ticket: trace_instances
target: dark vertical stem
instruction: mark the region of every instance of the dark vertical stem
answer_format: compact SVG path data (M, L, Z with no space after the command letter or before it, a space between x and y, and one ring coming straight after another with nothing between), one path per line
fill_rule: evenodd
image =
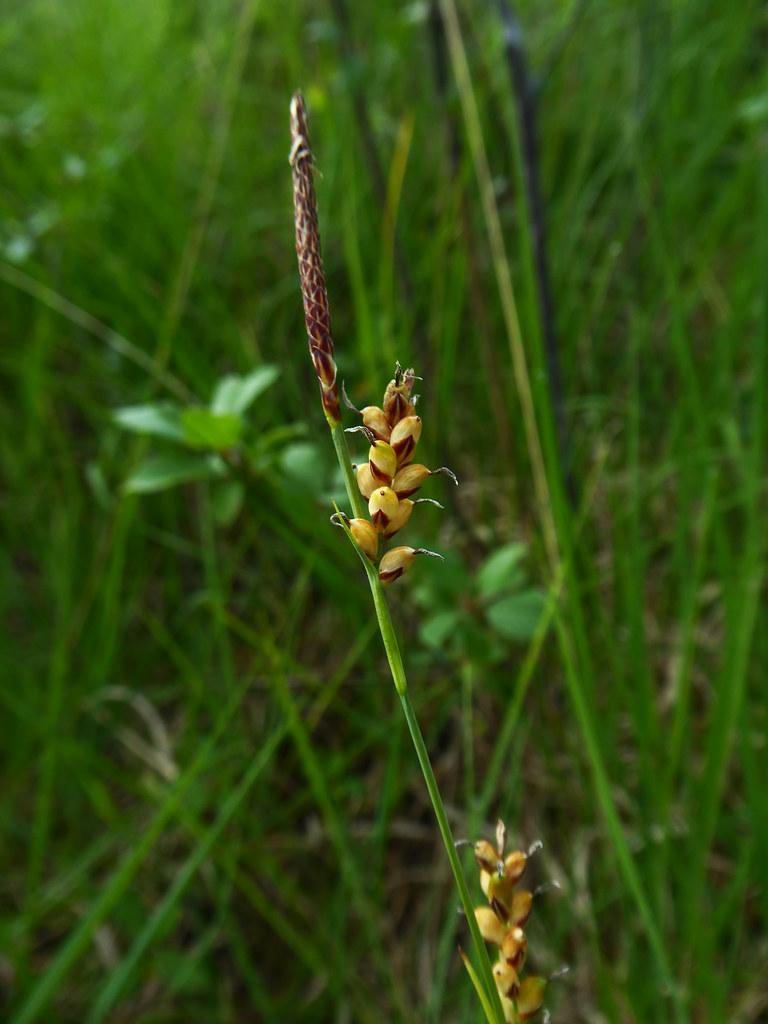
M528 67L521 24L508 0L499 0L499 9L503 25L505 54L512 83L517 114L529 218L531 232L539 311L551 397L564 476L569 496L572 500L575 496L571 462L571 451L565 422L563 390L556 333L554 304L547 252L547 241L544 205L542 197L536 126L537 113L536 90Z
M449 165L452 179L457 182L457 203L462 237L465 241L465 252L468 276L468 297L473 325L478 339L485 377L488 387L488 397L500 447L500 454L505 467L512 464L512 444L503 385L491 340L495 336L483 287L482 271L478 259L473 226L467 206L465 190L459 176L462 155L461 132L448 102L449 84L450 80L444 27L439 2L432 0L429 23L436 89L443 106Z

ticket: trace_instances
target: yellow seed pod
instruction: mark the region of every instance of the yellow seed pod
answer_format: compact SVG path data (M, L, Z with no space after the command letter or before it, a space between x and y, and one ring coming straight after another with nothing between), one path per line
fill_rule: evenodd
M403 417L412 414L414 410L411 395L415 378L413 368L402 371L398 365L394 379L389 382L385 391L383 402L383 410L389 422L393 426L399 422Z
M490 874L496 871L499 860L498 853L492 844L486 840L479 840L474 844L473 849L476 861L481 870Z
M506 878L515 883L524 872L527 861L527 854L522 851L516 850L507 855L504 862L504 874Z
M508 999L504 996L500 996L504 1017L506 1024L517 1024L518 1020L516 1004L513 1000Z
M403 498L408 497L418 490L425 479L431 475L431 471L424 465L420 464L410 464L398 470L394 478L392 486L399 498Z
M499 919L490 907L480 906L474 910L475 915L481 935L486 942L491 942L501 947L504 940L506 932L506 927Z
M399 497L408 497L418 489L427 477L439 474L443 474L447 476L458 486L458 481L454 473L446 467L431 470L423 464L409 464L400 467L396 474L392 485Z
M390 443L397 456L398 465L403 465L411 459L422 431L422 422L420 417L416 415L408 415L399 420L392 430L390 439Z
M527 1021L534 1017L543 1004L546 985L546 980L539 976L529 976L522 981L517 998L517 1009L519 1021Z
M514 898L514 883L506 878L499 878L498 874L489 875L486 895L491 906L500 918L505 921L509 920Z
M382 583L388 584L399 578L410 566L415 556L420 555L443 559L442 555L424 548L415 549L407 546L400 546L392 549L383 556L379 564L379 577Z
M521 927L525 925L529 918L532 910L533 900L533 896L531 892L527 890L518 890L514 894L510 911L510 924Z
M361 411L363 423L369 430L371 430L378 440L389 442L391 431L391 427L384 412L380 407L372 406L366 406Z
M515 999L520 989L520 982L517 973L514 968L505 961L501 960L494 965L493 970L494 979L500 993L505 997L509 999Z
M379 485L378 481L374 478L368 463L363 463L356 468L356 475L358 487L363 497L367 500L370 498L373 492Z
M398 498L390 487L378 487L371 495L369 499L369 513L374 528L379 531L383 531L387 527L398 511Z
M415 503L407 499L399 500L397 511L383 531L384 538L391 537L406 525L411 515Z
M376 560L378 549L379 535L371 524L367 520L359 518L349 520L348 525L354 539L357 544L370 560Z
M530 893L527 889L519 889L512 898L512 905L509 912L509 918L510 924L515 925L522 929L529 917L531 909L534 908L534 894Z
M523 967L527 951L528 942L523 930L519 927L512 927L507 932L503 939L501 946L501 956L507 963L518 971Z
M393 582L401 576L410 568L416 553L415 549L407 546L399 546L392 549L384 554L379 564L379 577L382 583L387 585Z
M377 440L371 447L369 451L369 467L372 475L379 485L383 484L390 485L397 469L397 457L395 451L391 445L384 441Z

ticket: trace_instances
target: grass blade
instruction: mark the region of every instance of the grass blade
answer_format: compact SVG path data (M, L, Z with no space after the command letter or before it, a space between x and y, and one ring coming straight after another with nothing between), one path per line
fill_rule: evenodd
M268 764L284 736L286 728L283 724L274 731L255 757L236 788L230 792L215 820L182 866L162 901L158 904L126 955L117 967L110 975L106 985L101 990L87 1019L88 1024L96 1024L103 1019L118 999L136 966L168 919L197 871L207 857L229 822L236 813L264 769Z
M19 1010L11 1019L12 1024L30 1024L37 1021L74 966L90 945L94 934L125 892L161 837L168 822L173 818L194 781L205 770L215 753L218 742L240 705L250 685L250 680L233 695L223 711L213 732L171 791L134 846L127 854L81 922L68 939Z

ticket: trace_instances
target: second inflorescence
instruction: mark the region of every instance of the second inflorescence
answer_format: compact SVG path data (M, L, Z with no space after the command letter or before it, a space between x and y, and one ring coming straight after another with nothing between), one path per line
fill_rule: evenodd
M387 386L381 406L367 406L359 411L347 400L347 404L362 417L362 424L350 431L362 432L370 443L367 461L355 467L357 484L361 494L367 500L369 517L345 520L353 538L364 554L374 563L379 557L380 544L391 538L407 524L416 504L426 502L442 507L432 499L411 499L427 478L440 473L448 475L457 483L455 475L444 467L434 470L412 460L422 431L422 419L416 412L417 397L412 394L415 377L413 369L403 371L398 364L393 378ZM390 584L404 574L418 555L436 555L426 549L400 545L387 550L378 561L378 575L384 585Z
M537 975L520 976L528 953L528 941L524 930L532 910L534 894L526 888L518 886L530 855L540 844L535 845L528 853L521 850L514 850L505 855L504 851L506 831L503 821L497 824L496 846L486 840L480 840L473 845L475 859L479 869L482 889L489 905L476 907L475 916L484 940L498 947L498 959L493 967L494 979L501 998L506 1020L510 1022L527 1021L535 1017L543 1003L546 980Z

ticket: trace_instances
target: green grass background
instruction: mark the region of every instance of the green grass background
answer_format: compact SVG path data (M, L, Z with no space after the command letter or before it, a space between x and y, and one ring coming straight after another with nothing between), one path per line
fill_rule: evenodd
M414 696L456 834L477 836L503 815L516 842L545 841L532 880L558 879L563 890L538 899L529 932L534 969L572 968L547 996L555 1021L756 1021L768 1019L768 753L766 746L765 472L768 297L768 15L762 2L586 0L519 4L532 70L538 76L541 167L575 503L565 499L541 348L511 88L496 5L465 3L461 24L508 260L526 346L562 569L549 558L478 183L449 54L440 86L428 3L337 4L172 0L5 0L0 23L0 356L2 801L0 805L0 1015L11 1022L478 1021L478 1010L455 949L467 939L424 788L385 667L364 580L343 536L328 525L333 458L306 351L293 248L287 113L291 91L303 87L311 109L323 241L340 371L358 404L376 401L397 357L422 373L425 461L453 466L463 487L429 486L448 510L424 513L415 535L473 568L510 540L528 544L527 574L551 599L535 633L488 666L476 651L444 658L419 637L421 565L391 591ZM249 481L242 514L219 526L216 487L201 483L138 499L121 486L147 445L112 422L115 407L184 393L205 400L219 375L275 362L282 376L249 413L253 434L302 423L321 454L295 478L277 464ZM382 170L378 183L361 108Z

